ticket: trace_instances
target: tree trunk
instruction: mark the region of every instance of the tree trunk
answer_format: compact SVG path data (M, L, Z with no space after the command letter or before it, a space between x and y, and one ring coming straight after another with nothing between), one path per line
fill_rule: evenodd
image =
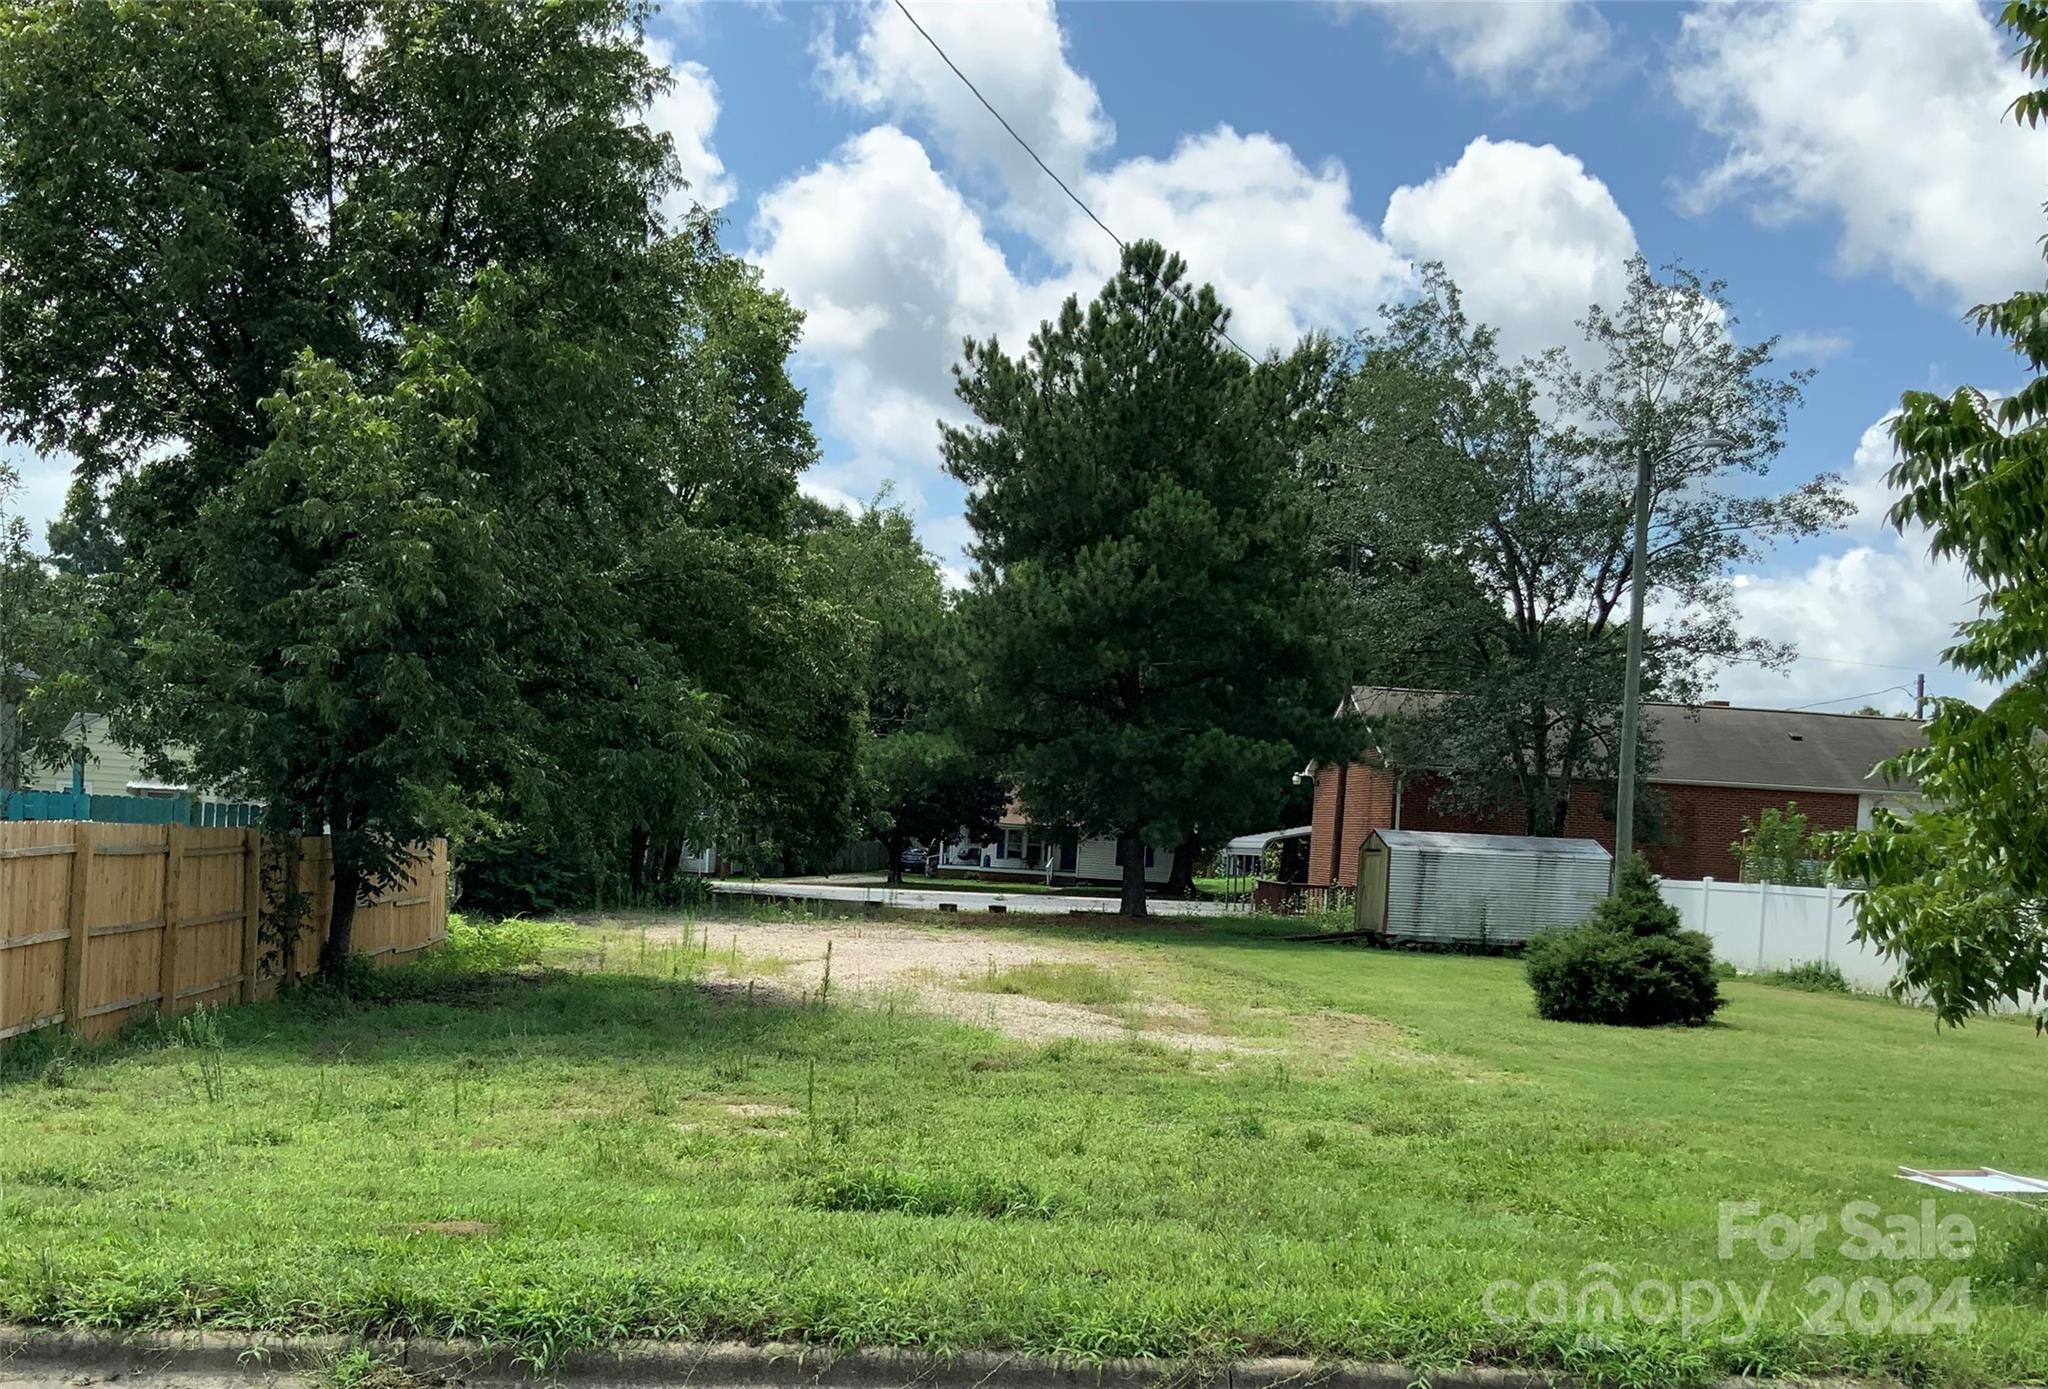
M319 954L319 973L323 979L338 983L343 979L351 950L353 925L358 897L363 883L362 867L349 855L337 852L332 862L332 907L329 928Z
M628 874L630 891L634 900L639 901L646 885L650 834L646 827L636 824L629 829L628 858Z
M887 856L887 867L886 882L892 886L901 886L903 882L902 855L905 846L903 837L899 831L892 830L883 839Z
M1144 854L1145 846L1136 833L1124 833L1119 841L1123 851L1123 873L1120 911L1124 916L1142 918L1147 915L1147 901Z
M1175 851L1168 882L1168 895L1180 898L1191 898L1194 894L1194 874L1196 839L1191 831L1184 837Z

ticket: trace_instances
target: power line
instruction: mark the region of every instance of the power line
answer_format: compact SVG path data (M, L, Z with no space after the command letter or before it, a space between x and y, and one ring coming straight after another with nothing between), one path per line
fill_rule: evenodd
M1794 662L1810 661L1837 665L1912 673L1917 673L1922 667L1887 663L1879 663L1821 656L1795 652L1790 659ZM1737 663L1772 664L1768 658L1756 656L1734 656L1727 659Z
M895 0L896 6L951 70L1012 138L1084 214L1122 249L1128 249L1125 242L1093 212L1056 172L1052 170L958 66L924 27L916 20L902 0Z
M952 59L938 42L912 14L903 0L894 0L896 7L987 111L993 116L1012 139L1079 209L1123 251L1128 249L1127 243L1097 215L1075 191L1048 165ZM1259 360L1240 344L1220 324L1212 330L1255 366ZM1176 294L1184 304L1192 305L1188 295L1183 289Z
M1870 698L1887 693L1896 692L1912 695L1915 691L1903 686L1895 686L1797 706L1791 706L1786 712L1793 712L1816 709L1835 704Z

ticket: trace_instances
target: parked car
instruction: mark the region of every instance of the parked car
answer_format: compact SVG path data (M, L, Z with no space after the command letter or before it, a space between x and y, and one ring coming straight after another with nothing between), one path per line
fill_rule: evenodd
M922 846L911 846L903 851L900 857L900 866L905 870L922 872L927 868L928 851Z

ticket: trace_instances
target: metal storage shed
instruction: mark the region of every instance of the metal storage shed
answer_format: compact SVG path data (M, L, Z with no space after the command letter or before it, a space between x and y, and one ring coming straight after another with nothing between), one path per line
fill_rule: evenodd
M1356 929L1394 939L1483 944L1521 943L1542 929L1575 925L1586 918L1593 903L1610 891L1611 854L1594 840L1382 829L1374 831L1361 850L1356 898Z

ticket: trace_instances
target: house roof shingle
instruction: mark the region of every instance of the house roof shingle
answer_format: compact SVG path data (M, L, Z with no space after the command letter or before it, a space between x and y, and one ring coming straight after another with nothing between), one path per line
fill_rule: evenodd
M1915 790L1911 782L1887 781L1874 775L1875 765L1921 743L1921 722L1908 718L1749 708L1715 704L1692 706L1645 701L1644 720L1660 747L1656 768L1648 779L1654 783L1753 788L1799 792L1859 793ZM1360 686L1351 691L1350 711L1373 718L1426 711L1443 697L1436 691Z

